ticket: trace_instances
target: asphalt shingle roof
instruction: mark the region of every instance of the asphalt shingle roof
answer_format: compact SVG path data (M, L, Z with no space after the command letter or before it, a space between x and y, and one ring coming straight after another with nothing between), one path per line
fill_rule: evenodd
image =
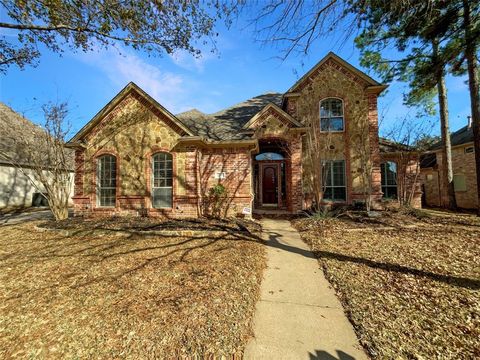
M250 137L243 131L242 127L256 114L264 108L267 104L272 103L281 107L282 94L278 93L267 93L252 98L212 114L206 114L196 109L194 109L174 115L189 127L196 135L215 140L238 140Z
M49 151L45 138L46 133L43 129L15 111L5 104L0 101L0 163L15 164L15 166L28 166L34 165L33 157L48 166L48 158L46 155ZM68 166L73 168L74 152L70 149L66 149ZM31 154L40 154L43 158L35 156Z
M17 163L24 164L28 163L22 144L22 139L34 138L42 135L42 129L15 111L5 104L0 102L0 162L10 162L11 158Z
M465 144L474 141L473 131L472 127L467 125L456 131L450 134L451 144L453 146ZM442 144L442 142L440 141L433 145L432 144L431 150L437 150L441 148Z

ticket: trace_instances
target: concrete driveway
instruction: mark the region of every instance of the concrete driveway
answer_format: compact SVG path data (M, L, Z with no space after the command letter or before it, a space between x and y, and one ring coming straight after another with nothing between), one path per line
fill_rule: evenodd
M24 223L29 221L42 220L49 220L53 219L53 215L49 209L44 210L26 211L22 212L3 215L0 215L0 226L12 225L17 224Z

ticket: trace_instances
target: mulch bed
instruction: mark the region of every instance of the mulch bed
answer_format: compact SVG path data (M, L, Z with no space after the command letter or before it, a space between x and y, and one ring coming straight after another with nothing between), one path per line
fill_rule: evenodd
M356 214L326 219L302 219L293 222L305 241L311 246L323 267L325 273L341 300L363 346L373 358L384 359L396 358L409 359L471 359L480 357L480 253L480 219L471 215L452 216L448 215L396 212L384 214L378 219L363 218Z
M266 263L264 247L258 237L247 231L231 231L220 236L210 236L204 230L201 237L158 236L134 231L130 237L93 236L87 231L79 231L77 236L63 236L59 231L37 231L37 226L52 227L51 223L33 223L0 228L0 358L18 357L23 358L176 358L183 355L192 357L196 354L240 355L252 332L252 320L262 275ZM207 230L223 226L234 227L234 223L191 221L187 223L143 221L121 222L110 220L83 222L79 219L62 223L58 226L82 228L120 226L124 231L131 227L174 227L187 226Z

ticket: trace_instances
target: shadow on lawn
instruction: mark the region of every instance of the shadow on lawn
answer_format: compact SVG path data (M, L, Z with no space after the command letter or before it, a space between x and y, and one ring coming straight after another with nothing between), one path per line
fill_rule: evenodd
M158 250L168 250L140 260L134 266L101 276L79 282L75 284L59 283L46 287L28 290L15 296L20 297L27 293L40 291L50 288L65 286L75 288L85 286L104 281L114 281L126 275L136 272L161 259L170 258L172 263L188 261L188 255L195 250L207 248L220 241L227 241L226 245L214 251L225 251L233 246L235 241L242 241L263 242L261 238L256 234L227 227L225 235L210 236L204 232L199 236L191 236L159 235L146 233L135 229L130 230L102 229L113 235L121 230L123 236L117 239L107 238L103 241L101 237L93 242L88 238L96 238L98 228L93 228L88 230L82 229L65 236L49 240L27 251L7 254L0 257L0 268L35 262L39 263L55 258L67 258L78 257L86 260L77 271L66 275L66 280L87 269L92 265L127 255ZM286 244L280 241L282 235L274 232L268 232L269 240L263 244L282 250L295 253L310 258L326 258L341 261L357 263L384 270L423 277L453 285L476 290L480 288L480 280L438 274L394 264L377 262L367 259L355 257L324 251L316 251L315 254L310 251ZM143 241L154 240L159 238L162 240L157 244L153 243L143 244ZM130 249L123 249L129 245Z
M480 280L454 276L438 274L431 272L408 267L396 264L377 262L372 260L325 251L315 251L315 255L320 258L332 259L344 262L351 262L366 265L370 267L379 269L391 272L395 272L409 275L413 275L430 279L436 281L442 282L451 285L476 290L480 289Z
M151 264L166 258L170 266L176 263L188 261L188 255L195 250L206 248L215 244L220 241L227 241L227 245L211 249L216 252L227 250L235 246L234 242L243 241L262 242L260 237L247 231L235 229L228 226L224 227L225 235L210 236L203 231L200 236L159 235L135 229L129 230L107 229L103 228L106 234L114 235L120 231L123 236L118 238L107 237L103 240L98 235L99 226L88 229L80 229L63 236L58 233L57 237L38 243L42 245L21 252L17 252L0 256L0 268L17 266L23 264L40 264L55 258L82 258L80 266L64 276L63 280L52 285L25 290L4 300L15 299L30 294L60 287L67 287L73 289L91 285L106 281L114 281L122 277L139 271ZM140 259L133 265L115 272L108 273L72 284L70 280L83 272L87 272L90 266L110 260L117 261L115 258L154 250L167 251ZM124 249L125 245L131 248ZM218 231L218 226L213 229ZM154 240L159 240L157 245Z
M273 232L269 232L269 240L265 245L291 252L310 258L323 258L332 259L345 262L351 262L366 265L370 267L392 272L418 276L445 283L451 285L476 290L480 289L480 280L440 274L408 267L396 264L378 262L364 258L356 257L325 251L316 251L313 253L309 250L301 249L281 242L278 240L282 237L279 233Z

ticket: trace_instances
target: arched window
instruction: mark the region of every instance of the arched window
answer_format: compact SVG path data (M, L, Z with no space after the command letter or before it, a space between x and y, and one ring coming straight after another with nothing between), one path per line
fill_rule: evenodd
M383 196L384 198L395 199L397 198L397 163L389 161L381 164L381 181Z
M341 99L331 98L321 100L320 105L320 127L321 131L326 132L340 132L344 131L344 119L343 102Z
M259 154L254 158L258 161L271 160L283 160L284 158L284 156L282 154L273 152L265 152L263 153Z
M112 155L103 155L98 158L97 165L97 205L103 207L115 207L116 195L116 175L117 171L116 166L116 157Z
M152 156L152 204L154 208L172 208L173 188L173 163L172 154L161 152Z

